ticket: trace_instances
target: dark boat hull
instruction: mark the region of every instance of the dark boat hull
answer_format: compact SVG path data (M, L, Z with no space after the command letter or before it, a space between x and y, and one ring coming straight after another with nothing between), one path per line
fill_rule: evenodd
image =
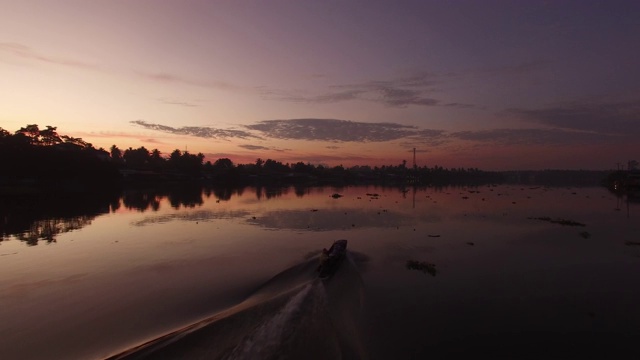
M347 244L347 240L336 240L331 247L328 252L328 257L322 261L318 268L319 276L322 279L327 279L333 276L346 256Z

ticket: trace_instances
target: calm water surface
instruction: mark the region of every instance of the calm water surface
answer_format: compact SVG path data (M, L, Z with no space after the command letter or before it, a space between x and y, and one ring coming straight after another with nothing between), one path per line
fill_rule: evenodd
M67 203L64 214L28 217L36 211L7 212L4 223L6 235L0 245L0 359L101 359L119 354L125 358L358 358L382 359L486 355L501 358L569 358L592 355L639 358L640 326L640 204L620 198L602 188L557 188L506 186L485 186L476 188L410 189L367 187L213 191L188 190L167 194L131 191L88 210L74 212ZM325 283L317 279L315 271L319 251L338 239L348 239L349 256L334 277ZM557 220L573 220L572 226ZM137 346L159 338L145 347Z

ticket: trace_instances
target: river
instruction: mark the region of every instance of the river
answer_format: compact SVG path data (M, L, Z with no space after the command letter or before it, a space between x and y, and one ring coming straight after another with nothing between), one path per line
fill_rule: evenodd
M129 190L103 199L76 197L45 206L34 199L3 201L3 236L0 246L0 359L134 359L138 358L275 359L393 359L466 357L484 355L496 358L576 358L591 356L639 358L640 350L640 202L617 196L603 188L494 185L474 187L384 188L375 186L218 189L182 189L178 191ZM316 275L318 253L338 239L348 239L348 256L333 277L322 282Z

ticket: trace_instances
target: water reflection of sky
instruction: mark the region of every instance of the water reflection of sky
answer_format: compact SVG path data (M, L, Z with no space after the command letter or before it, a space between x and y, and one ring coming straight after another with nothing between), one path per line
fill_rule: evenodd
M497 331L501 327L529 331L550 327L571 331L620 331L640 324L638 273L640 246L626 245L640 240L639 203L629 203L602 188L524 188L513 186L405 190L377 187L352 187L338 188L222 190L171 196L158 193L132 195L116 207L112 199L80 224L76 220L79 215L51 217L37 215L34 221L69 221L55 226L55 244L29 247L16 236L0 243L0 315L7 330L0 332L0 358L41 358L43 354L60 358L94 358L189 323L233 305L274 274L309 257L339 238L349 239L349 249L369 259L361 274L366 285L368 303L380 311L370 317L371 335L378 353L389 355L393 348L410 349L445 338L447 334ZM408 261L435 265L437 277L407 268ZM587 225L579 227L531 219L538 217L573 220ZM427 337L416 338L414 331Z

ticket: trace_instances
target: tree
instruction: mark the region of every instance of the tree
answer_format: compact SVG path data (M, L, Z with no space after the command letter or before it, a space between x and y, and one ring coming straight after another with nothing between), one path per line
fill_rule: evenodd
M234 166L233 162L230 159L226 158L220 158L214 162L213 167L215 171L225 170L232 169Z
M148 167L150 159L150 154L148 150L143 146L137 149L130 148L124 151L123 158L128 168L135 168L142 169Z
M17 130L15 134L17 136L21 136L27 139L28 143L35 145L39 145L40 141L39 136L40 136L40 132L39 128L37 124L31 124Z
M164 165L166 161L161 155L161 153L158 149L154 149L151 153L150 158L150 165L156 170L160 170Z
M47 126L46 129L40 131L39 135L40 143L45 146L57 145L63 142L62 138L56 133L57 127Z
M64 142L64 143L69 144L75 145L81 148L93 148L92 144L87 142L80 138L76 138L65 135L61 136L61 137Z
M122 162L122 152L115 144L111 146L110 150L110 154L113 161L118 163Z

